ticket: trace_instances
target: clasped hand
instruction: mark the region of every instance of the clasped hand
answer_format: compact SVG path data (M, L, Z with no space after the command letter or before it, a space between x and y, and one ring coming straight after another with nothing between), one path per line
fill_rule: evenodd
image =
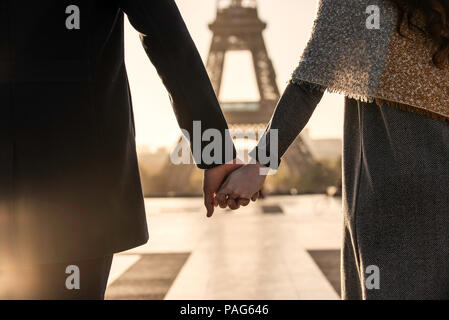
M247 206L251 201L255 201L259 198L259 193L262 188L266 178L266 175L261 174L262 165L258 163L244 165L232 163L234 164L226 164L206 171L204 175L204 183L203 187L204 197L204 203L207 210L207 217L213 216L214 208L220 206L222 209L228 207L233 210L237 210L242 206Z

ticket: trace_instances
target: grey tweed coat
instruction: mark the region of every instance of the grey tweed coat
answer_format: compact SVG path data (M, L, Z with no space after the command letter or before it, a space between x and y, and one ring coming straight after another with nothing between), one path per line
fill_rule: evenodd
M342 257L342 298L347 299L449 299L449 124L423 116L386 106L381 107L347 98L345 104L343 167L343 211L344 231ZM321 98L323 93L305 83L289 85L279 103L268 129L279 129L279 155L284 153L300 131L304 128ZM371 289L372 271L373 266L379 269L379 287Z

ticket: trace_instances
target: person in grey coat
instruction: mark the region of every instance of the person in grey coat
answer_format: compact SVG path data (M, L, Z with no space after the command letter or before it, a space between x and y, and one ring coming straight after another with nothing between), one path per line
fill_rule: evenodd
M437 114L410 106L376 101L366 102L346 96L345 102L343 165L343 200L342 297L346 299L449 299L449 123L443 113ZM313 60L313 52L323 53L332 41L341 41L327 32L327 43L315 37L305 55L311 56L293 77L292 81L284 92L266 132L266 139L262 139L253 154L258 161L259 150L269 153L271 144L277 143L279 156L282 156L310 119L327 86L315 81L321 74L307 74L307 64L323 60ZM444 31L448 26L444 17L437 15L441 8L449 9L438 2L394 1L400 4L399 9L407 16L423 15L428 18L425 32L441 50L434 51L435 56L421 60L423 69L428 70L434 75L444 74L448 69L448 36ZM278 163L256 163L247 165L231 174L217 194L216 204L233 209L248 204L251 196L261 188L267 176L260 175L260 169L269 166L277 168ZM436 93L425 97L431 99L441 96L443 104L425 105L428 109L449 110L449 100L443 101L449 79L417 73L414 78L407 81L423 81L425 88L416 88L416 92L426 88ZM328 73L333 81L341 75L344 82L351 76L350 65L346 64ZM324 0L320 14L342 12L342 6L339 10L327 10L342 2ZM392 26L391 35L400 43L421 48L409 38L402 38ZM321 16L315 26L317 31L332 29L336 24L320 24L329 17ZM418 64L411 64L406 68L396 68L398 72L393 79L401 79L400 75L408 75ZM330 58L342 52L353 54L354 50L341 47L329 53ZM389 2L377 1L385 5L384 22L388 14L393 17ZM407 90L397 88L396 92L404 96L415 93L414 88ZM370 38L373 33L363 29L351 28ZM270 139L272 130L278 130L278 141ZM418 53L402 51L414 60ZM347 12L353 14L358 10L348 5ZM392 55L390 63L398 62L398 55ZM338 66L341 61L350 62L341 59L331 60ZM414 33L421 34L414 26L409 26ZM357 26L364 26L364 21L358 19ZM311 81L297 79L309 76ZM335 23L346 23L347 19ZM358 49L364 47L357 42ZM360 10L362 18L365 11ZM349 40L345 45L351 45Z

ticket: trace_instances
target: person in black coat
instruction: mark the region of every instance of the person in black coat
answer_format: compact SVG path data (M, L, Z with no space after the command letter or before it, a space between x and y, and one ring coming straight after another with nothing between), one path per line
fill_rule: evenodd
M230 139L226 131L227 125L201 59L185 25L174 0L50 0L34 1L0 0L0 261L2 288L12 296L22 298L103 298L113 254L144 244L149 240L137 161L132 105L124 59L124 13L141 36L143 45L169 93L180 127L193 136L193 121L201 121L202 132L213 127L222 133L223 140ZM235 153L223 151L222 161L206 165L197 157L197 165L205 171L205 204L210 216L214 208L213 196L226 175L238 165L220 165L231 161ZM67 289L66 280L71 274L69 266L79 267L81 288L73 290Z

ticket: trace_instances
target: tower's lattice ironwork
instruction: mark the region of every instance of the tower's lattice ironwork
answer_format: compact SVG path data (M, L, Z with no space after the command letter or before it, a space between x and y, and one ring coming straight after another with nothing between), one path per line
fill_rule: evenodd
M226 53L230 51L250 51L252 58L260 99L258 103L250 102L221 103L227 120L231 124L267 123L280 96L276 81L276 76L272 62L269 57L262 33L267 25L259 19L256 1L232 0L219 0L217 7L217 15L216 20L208 26L213 34L207 65L208 72L217 95L219 96L221 88Z
M217 16L215 21L208 26L213 34L207 64L207 69L216 94L220 96L226 53L230 51L249 51L252 57L255 76L260 97L259 101L221 102L222 109L232 132L248 131L261 132L268 122L280 97L279 90L276 81L276 74L267 50L263 36L263 32L268 25L259 18L256 0L217 0ZM314 162L313 156L301 137L298 137L285 156L283 162L288 167L292 180L300 175L301 170L307 170L308 166ZM195 171L194 165L175 165L169 162L164 169L168 189L177 190L181 193L188 193L188 185L184 183L184 189L180 188L180 181L187 182ZM257 139L261 137L256 134Z
M252 127L256 130L266 126L280 97L279 91L276 80L276 74L263 37L263 32L268 25L259 18L257 0L217 0L217 16L215 21L208 26L213 34L207 64L207 68L217 96L220 96L226 53L230 51L247 51L251 53L260 100L256 103L243 101L230 103L221 102L222 109L231 128L237 129ZM307 165L314 161L311 152L300 136L298 137L285 156L284 162L289 166L290 171L293 176L298 175L300 171L305 169Z

